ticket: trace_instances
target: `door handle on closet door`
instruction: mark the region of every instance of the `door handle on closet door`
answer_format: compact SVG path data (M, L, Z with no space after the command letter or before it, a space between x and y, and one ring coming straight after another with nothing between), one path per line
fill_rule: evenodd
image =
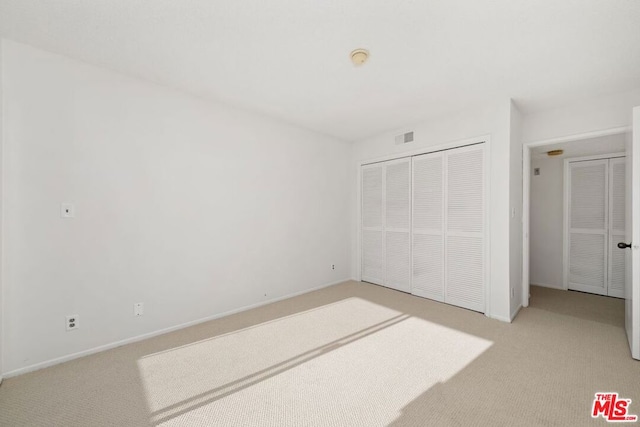
M628 244L623 242L619 242L617 245L618 248L620 249L631 248L631 243Z

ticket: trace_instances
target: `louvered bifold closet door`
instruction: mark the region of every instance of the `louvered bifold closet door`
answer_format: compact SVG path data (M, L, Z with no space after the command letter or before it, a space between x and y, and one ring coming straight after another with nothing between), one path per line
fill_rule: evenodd
M484 145L477 145L446 151L445 173L446 179L445 209L445 302L473 310L485 312L485 232Z
M412 224L412 259L412 294L444 302L444 154L440 152L413 157L412 172L413 211Z
M617 249L617 242L625 242L625 194L626 160L623 156L622 158L613 158L609 160L609 251L608 274L608 295L620 298L624 298L625 275L625 250Z
M384 285L401 291L410 292L411 288L411 164L410 158L385 162L385 216L384 220L385 226L385 278Z
M384 232L383 228L384 200L384 166L381 162L377 164L363 166L361 170L362 196L361 217L362 243L361 280L381 285L384 284Z
M569 163L568 186L570 192L568 200L568 225L569 229L568 250L568 289L607 295L608 212L607 205L608 183L608 159L573 162Z

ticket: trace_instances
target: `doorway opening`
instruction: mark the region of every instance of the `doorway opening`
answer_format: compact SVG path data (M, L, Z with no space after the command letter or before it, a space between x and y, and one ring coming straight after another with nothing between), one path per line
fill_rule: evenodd
M618 128L608 130L525 144L523 155L523 306L528 306L531 293L530 285L563 290L573 290L623 298L623 293L615 291L619 287L624 288L624 253L616 248L612 239L624 240L624 224L620 231L620 212L624 223L624 200L619 201L619 194L624 195L624 187L620 192L620 185L624 186L624 159L629 128ZM613 218L612 207L617 207Z

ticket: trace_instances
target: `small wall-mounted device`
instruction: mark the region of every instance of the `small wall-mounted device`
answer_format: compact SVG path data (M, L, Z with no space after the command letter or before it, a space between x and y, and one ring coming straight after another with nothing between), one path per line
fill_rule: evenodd
M77 314L72 315L66 316L66 330L68 331L72 331L78 329L79 325L79 318Z
M536 168L534 168L533 172L534 176L536 176L540 175L540 168L538 167Z
M134 316L136 317L143 316L144 312L144 303L135 303L134 306Z

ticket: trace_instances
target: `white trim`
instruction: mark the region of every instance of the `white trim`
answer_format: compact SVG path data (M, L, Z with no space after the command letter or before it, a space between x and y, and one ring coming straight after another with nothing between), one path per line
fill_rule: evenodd
M500 321L507 323L511 323L511 318L505 316L499 315L491 315L487 314L486 316L492 319Z
M640 185L632 185L637 183L639 178L636 174L640 171L640 138L640 106L632 109L632 125L631 138L627 150L629 151L628 176L632 184L626 195L630 195L629 206L632 215L626 215L630 220L630 230L626 232L630 237L629 242L633 244L630 256L626 259L631 262L630 269L631 276L626 285L630 285L625 303L625 327L633 359L640 359L640 280L639 276L640 256L640 227L636 227L640 210ZM631 317L627 319L627 312L629 308ZM626 324L629 319L632 324Z
M356 271L351 274L355 276L354 280L360 282L362 278L361 276L362 270L362 202L363 204L362 195L362 165L358 164L356 168L356 177L357 181L356 194L357 199L356 202L356 220L357 228L356 232L357 236L356 247L357 245L356 267Z
M626 157L626 153L622 152L622 153L617 152L615 153L610 153L602 154L587 156L583 156L567 158L564 159L565 164L569 162L577 162L594 160L598 160L616 158L621 158Z
M3 374L5 378L8 378L45 368L72 360L140 341L210 321L256 308L283 300L309 293L325 288L349 281L349 279L342 280L321 285L313 288L289 294L228 311L163 329L129 338L56 358L34 364L7 372Z
M534 286L549 288L559 290L567 290L562 287L562 285L557 285L538 283L532 283L529 285Z
M569 172L566 159L563 163L563 220L562 242L563 246L562 259L563 273L562 278L562 289L568 290L569 275L568 271L569 269L567 264L569 259L568 239L567 237L569 225L568 226L569 199Z
M486 137L483 149L483 153L485 162L484 167L484 221L484 227L485 255L484 259L485 269L485 315L492 313L491 308L492 283L491 278L491 208L492 204L491 195L491 142L490 137Z
M376 158L358 162L358 167L374 163L377 163L425 154L434 152L447 150L475 144L486 143L490 140L490 135L485 135L472 138L444 143L437 145L425 147L419 149L403 152L391 154Z
M522 287L522 307L529 307L530 285L530 241L529 237L530 227L530 206L531 158L531 148L560 143L580 140L626 133L632 130L632 126L624 126L577 134L535 141L531 141L523 143L523 174L522 178L523 192L522 206L523 210L522 215Z
M4 62L4 39L0 38L0 384L2 383L3 377L4 362L5 358L4 355L7 351L4 337L6 336L5 329L6 320L5 317L6 310L5 309L6 302L5 287L6 280L5 265L5 240L4 235L5 231L6 205L5 201L6 195L5 173L6 169L6 154L4 149L7 139L7 133L5 120L4 120L6 108L5 103L5 98L2 94L4 79L2 71Z
M552 138L544 140L525 142L523 145L530 147L535 147L566 142L575 141L619 134L623 134L631 130L631 126L624 126L622 127L618 127L595 131Z
M523 186L522 192L523 196L522 200L523 204L522 209L522 253L523 257L522 262L522 299L521 303L523 307L529 307L530 289L530 250L529 235L530 213L530 184L531 162L530 149L527 145L523 145L523 152L522 156L523 160L522 170L523 174L522 180Z

